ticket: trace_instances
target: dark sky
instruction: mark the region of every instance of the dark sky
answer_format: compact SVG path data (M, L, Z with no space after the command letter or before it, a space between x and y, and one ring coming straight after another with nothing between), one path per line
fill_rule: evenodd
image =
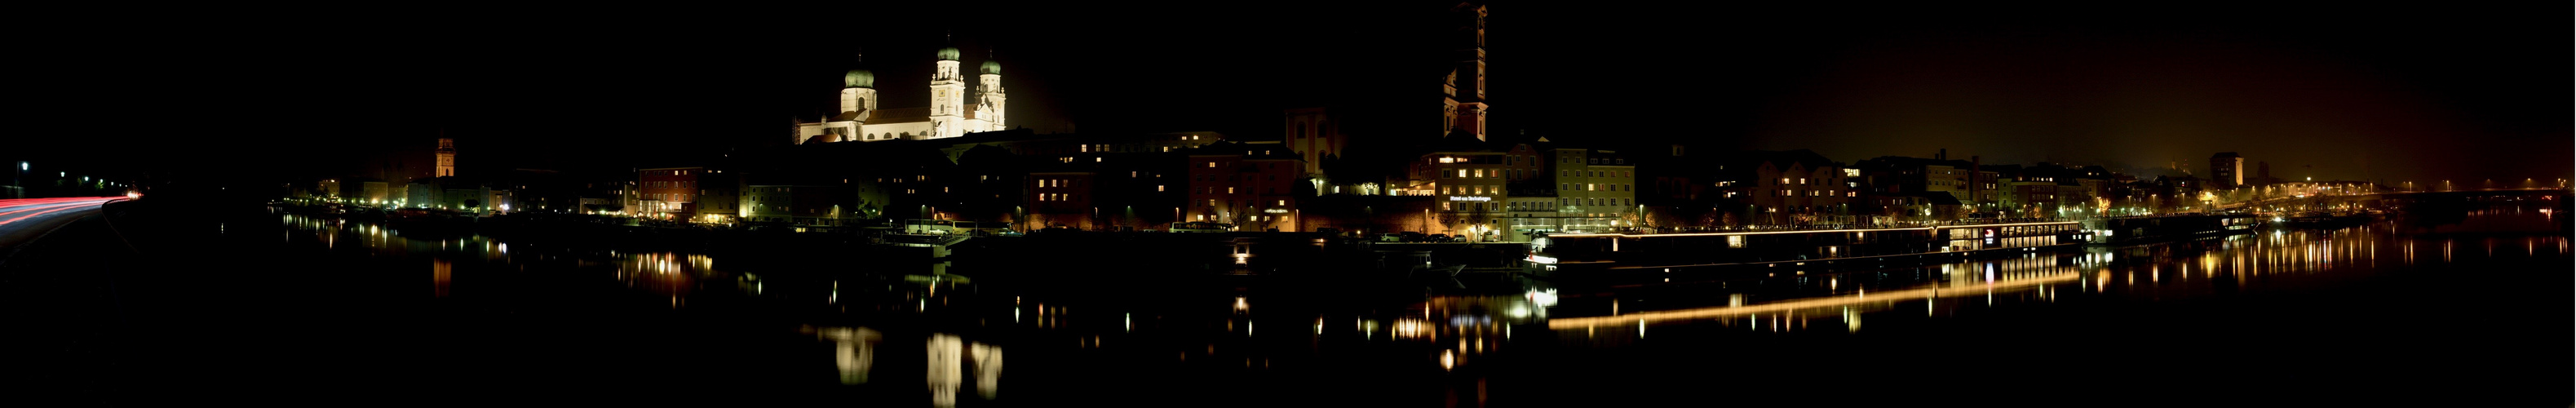
M1129 5L853 5L768 9L649 8L293 10L170 10L112 21L68 11L12 29L26 40L20 120L38 125L0 142L0 155L112 172L148 164L250 178L333 172L380 151L427 148L436 133L458 138L469 168L627 168L785 139L789 119L830 109L841 71L861 65L875 71L887 108L924 106L932 50L950 43L964 50L969 72L989 54L1003 63L1014 123L1049 132L1212 130L1243 136L1276 137L1281 108L1327 102L1411 109L1425 130L1444 51L1440 1L1361 6L1231 3L1181 7ZM1664 5L1659 3L1501 2L1490 22L1492 117L1503 133L1527 129L1562 140L1688 142L1717 148L1812 149L1845 163L1882 155L1981 155L1990 163L2068 162L2153 169L2178 159L2202 173L2212 152L2229 151L2272 164L2274 176L2386 180L2566 177L2576 159L2571 133L2571 42L2564 3L2523 9L2432 5L2408 8L2259 6L2161 3L2098 8ZM1410 129L1367 129L1369 138L1413 137Z

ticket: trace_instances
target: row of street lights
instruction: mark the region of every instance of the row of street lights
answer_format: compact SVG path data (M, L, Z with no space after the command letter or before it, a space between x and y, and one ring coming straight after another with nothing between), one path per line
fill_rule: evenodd
M17 171L13 173L13 181L11 185L19 188L23 194L26 186L24 182L28 173L32 173L32 161L19 161ZM94 188L115 187L128 187L120 182L114 182L96 179L89 175L78 176L82 184L98 183ZM68 179L75 176L69 175L68 171L57 171L57 178Z

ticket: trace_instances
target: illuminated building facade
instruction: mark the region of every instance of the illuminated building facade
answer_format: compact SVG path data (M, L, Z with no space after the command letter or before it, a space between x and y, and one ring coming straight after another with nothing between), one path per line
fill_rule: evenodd
M1299 231L1298 219L1300 198L1313 196L1312 178L1306 177L1307 165L1285 146L1276 142L1212 144L1187 156L1187 199L1182 221L1213 221L1234 224L1239 231Z
M1099 197L1095 180L1097 173L1089 171L1061 171L1057 172L1033 172L1027 176L1029 196L1028 217L1033 223L1030 228L1062 227L1088 230L1098 227L1094 214L1098 207L1094 203Z
M2001 208L2008 217L2051 217L2061 205L2061 176L2035 168L2026 170L2021 174L2010 177L2003 183ZM2063 190L2073 190L2076 186L2068 186ZM2064 183L2072 183L2072 179L2062 181Z
M675 220L686 220L696 213L695 205L699 200L702 176L707 175L708 169L702 167L639 169L638 189L641 194L637 208L629 209L640 217Z
M1479 141L1464 132L1452 134L1444 143L1408 165L1406 186L1395 191L1398 195L1431 196L1437 222L1426 233L1477 236L1505 240L1524 240L1534 233L1600 229L1636 225L1637 210L1635 165L1613 151L1557 146L1543 137L1529 142Z
M1057 134L1035 134L1023 129L985 133L958 139L943 140L947 145L939 149L953 160L961 161L966 152L980 146L992 146L1018 156L1037 158L1048 158L1066 162L1091 161L1104 157L1134 154L1180 152L1226 140L1225 135L1214 132L1185 132L1095 135Z
M445 181L451 179L428 178L415 180L404 184L399 190L399 203L392 206L407 208L427 208L444 206L449 200L445 200L446 192Z
M2210 160L2211 176L2208 187L2212 189L2231 189L2245 184L2245 159L2236 152L2222 152L2213 155Z
M1431 197L1437 222L1421 232L1457 235L1511 229L1515 217L1550 218L1555 216L1555 206L1534 204L1553 196L1553 192L1527 187L1544 178L1547 165L1539 148L1532 144L1476 139L1476 135L1461 131L1452 133L1432 149L1407 165L1406 179L1394 194ZM1513 191L1516 184L1527 190L1541 191Z
M937 50L934 72L929 84L931 99L928 107L880 109L875 76L872 71L862 68L845 72L837 110L830 116L814 122L798 121L794 127L794 144L858 141L918 140L960 137L968 133L1007 129L1005 89L1002 85L1001 66L989 57L980 65L975 92L969 96L961 71L960 51L953 46Z
M1287 133L1283 139L1288 149L1298 154L1305 164L1304 172L1311 177L1322 178L1324 174L1321 164L1328 158L1340 157L1348 138L1340 131L1339 122L1333 118L1330 111L1325 108L1301 108L1285 110L1286 129Z
M1637 225L1639 208L1636 201L1635 166L1615 151L1560 147L1552 149L1546 175L1553 177L1557 186L1555 194L1558 208L1559 230L1595 231L1618 227L1632 227Z
M1852 220L1840 217L1852 215L1851 204L1856 202L1869 206L1873 202L1859 198L1862 169L1845 167L1811 151L1801 150L1774 152L1745 152L1722 160L1718 188L1724 190L1730 212L1742 223L1752 225L1784 225L1818 223L1848 223Z
M1172 221L1184 218L1183 210L1190 181L1184 175L1188 155L1207 152L1193 149L1223 139L1210 131L1178 133L1091 136L1041 135L1018 139L982 141L958 155L962 178L956 182L964 216L971 220L1008 219L1025 230L1054 226L1090 230L1133 230L1160 229ZM1010 135L1024 130L980 134L959 140L973 140L995 134ZM977 205L988 198L995 199L991 205Z
M1881 215L1901 215L1911 217L1956 218L1959 202L1970 197L1971 176L1976 165L1968 161L1947 159L1944 150L1929 159L1909 157L1887 156L1859 161L1853 165L1863 179L1857 181L1863 190L1860 196L1880 195L1885 197L1866 202L1854 201L1855 206L1866 207L1873 202L1879 210L1870 212ZM1946 210L1929 212L1925 211L1937 207ZM1905 208L1903 215L1898 213L1898 208Z
M699 185L697 203L690 213L692 222L715 223L727 223L739 221L744 213L742 192L746 189L744 178L735 172L721 169L709 169L696 181Z

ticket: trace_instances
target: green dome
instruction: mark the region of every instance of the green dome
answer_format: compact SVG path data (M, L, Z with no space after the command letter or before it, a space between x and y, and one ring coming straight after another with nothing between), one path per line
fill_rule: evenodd
M854 69L846 72L844 76L845 88L872 88L874 77L871 71L863 69Z
M960 51L953 47L946 47L937 51L938 59L944 61L952 61L959 60Z
M982 63L981 68L981 74L1000 74L1001 68L997 62L988 60Z

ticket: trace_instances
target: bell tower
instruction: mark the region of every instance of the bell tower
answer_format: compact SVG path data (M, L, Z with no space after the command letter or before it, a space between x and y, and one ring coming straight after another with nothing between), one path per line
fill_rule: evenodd
M932 97L929 116L932 123L931 138L944 138L960 136L964 133L960 127L963 123L965 93L963 80L960 72L959 49L952 47L945 47L937 51L938 59L930 86Z
M440 177L455 176L455 156L456 152L452 138L440 138L435 152L436 160L434 177Z
M1487 13L1486 6L1463 2L1452 10L1459 25L1453 32L1455 36L1450 41L1461 46L1454 53L1456 59L1455 68L1451 76L1455 103L1450 109L1451 128L1474 136L1479 140L1487 140L1486 112L1485 49L1485 21Z
M988 123L988 131L1006 130L1005 98L1004 89L1001 84L1001 67L992 57L988 50L988 57L981 65L979 83L977 87L978 104L983 112L980 118Z
M862 67L847 71L844 76L844 86L839 95L839 112L827 120L828 125L839 126L840 141L859 140L865 136L860 131L868 119L868 115L876 109L878 96L873 87L873 73Z

